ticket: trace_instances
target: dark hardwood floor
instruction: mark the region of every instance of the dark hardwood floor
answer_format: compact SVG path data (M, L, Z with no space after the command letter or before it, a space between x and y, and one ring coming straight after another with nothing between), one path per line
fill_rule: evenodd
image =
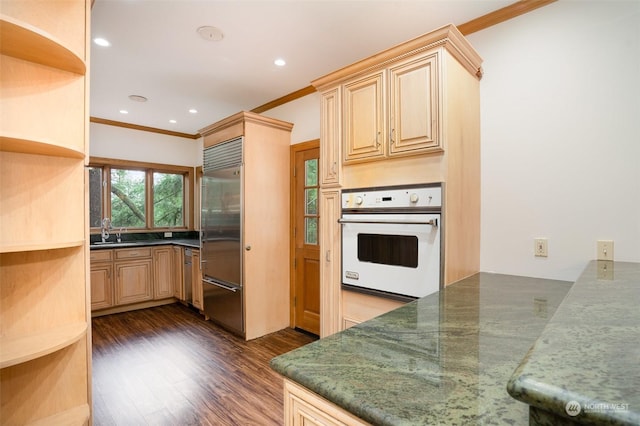
M281 425L283 421L283 401L282 378L269 367L269 359L315 340L311 336L289 329L247 342L221 329L192 310L179 303L160 307L94 318L92 322L93 350L93 425Z

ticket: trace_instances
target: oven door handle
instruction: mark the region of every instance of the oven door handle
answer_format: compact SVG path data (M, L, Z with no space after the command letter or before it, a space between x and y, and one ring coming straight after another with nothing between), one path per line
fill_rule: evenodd
M338 224L397 224L420 225L430 225L436 227L438 226L438 219L432 219L428 221L386 221L360 220L342 219L338 219Z

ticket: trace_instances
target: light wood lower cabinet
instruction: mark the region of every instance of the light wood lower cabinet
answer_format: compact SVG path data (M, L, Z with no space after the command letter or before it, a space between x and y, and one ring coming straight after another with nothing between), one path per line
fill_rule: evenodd
M173 297L180 300L185 300L184 281L184 248L179 246L173 246L173 274L174 278L173 285Z
M104 309L113 306L113 283L112 279L113 273L113 265L110 263L103 264L91 265L91 272L90 276L91 288L91 309L93 310Z
M200 310L204 310L203 301L203 291L202 276L200 266L200 254L199 250L193 250L192 253L192 305Z
M171 246L162 246L160 247L154 247L152 251L153 255L153 299L156 300L173 297L174 293L174 275L173 250Z
M405 302L398 301L350 291L342 290L342 329L346 329L388 312L405 304Z
M164 246L117 249L92 250L90 254L91 264L91 303L92 311L102 311L97 315L126 311L129 304L134 308L148 307L171 302L176 298L183 297L184 292L181 285L182 279L183 266L182 247L168 245ZM145 305L138 305L143 301Z
M91 311L95 310L104 309L112 307L114 303L112 250L90 251L90 277Z
M115 263L116 278L115 283L115 304L120 305L151 300L153 297L151 282L152 276L152 263L151 259L120 262Z
M284 398L285 426L363 426L369 424L351 414L345 410L330 402L316 394L287 379L284 379Z

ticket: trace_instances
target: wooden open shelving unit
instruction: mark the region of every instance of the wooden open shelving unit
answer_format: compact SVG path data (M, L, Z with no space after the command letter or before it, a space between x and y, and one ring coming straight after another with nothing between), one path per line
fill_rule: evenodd
M0 99L0 389L0 419L3 424L89 424L91 420L91 349L88 252L88 197L85 168L88 158L88 77L90 4L87 0L33 1L3 0L0 18L0 87L2 95Z

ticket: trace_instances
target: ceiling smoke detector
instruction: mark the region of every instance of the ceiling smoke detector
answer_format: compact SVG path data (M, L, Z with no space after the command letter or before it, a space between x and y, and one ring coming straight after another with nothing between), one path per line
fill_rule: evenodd
M128 98L133 101L140 102L145 102L149 99L145 97L140 95L129 95Z
M219 41L223 39L224 35L220 29L212 26L201 26L196 31L202 39L209 41Z

